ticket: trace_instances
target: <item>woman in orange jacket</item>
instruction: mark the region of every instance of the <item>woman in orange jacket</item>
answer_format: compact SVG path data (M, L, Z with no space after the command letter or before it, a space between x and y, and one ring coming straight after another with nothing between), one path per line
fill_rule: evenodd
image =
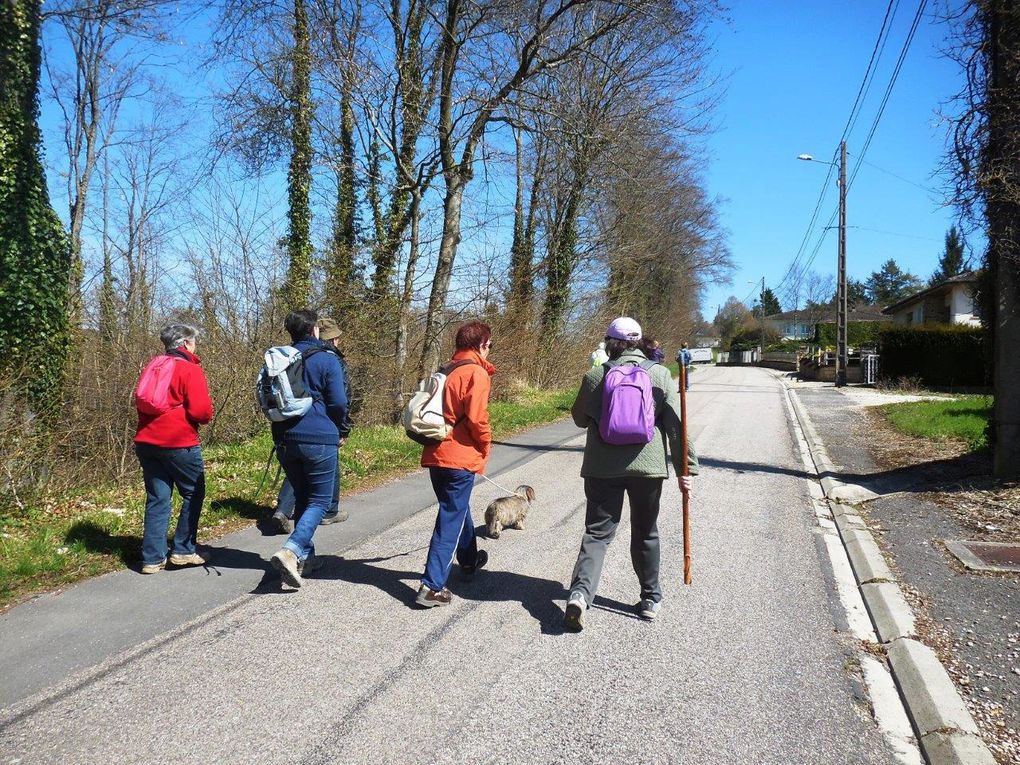
M460 326L456 336L456 351L445 368L449 370L443 393L443 414L454 429L443 442L425 446L420 465L428 468L439 506L424 573L416 600L417 605L428 608L449 604L452 596L445 585L455 558L463 573L470 576L488 560L487 552L478 549L470 507L470 497L476 474L483 473L491 450L491 433L488 410L491 376L496 370L487 360L491 347L491 328L483 322L473 321Z

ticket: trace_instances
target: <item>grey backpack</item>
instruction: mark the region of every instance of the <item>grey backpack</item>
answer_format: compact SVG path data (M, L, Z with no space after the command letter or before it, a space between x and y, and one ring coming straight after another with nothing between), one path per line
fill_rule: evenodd
M256 387L256 397L262 411L269 420L276 422L302 417L311 407L315 399L305 388L303 376L304 361L322 349L313 348L303 353L292 346L279 346L267 349L264 355L264 365L257 378Z

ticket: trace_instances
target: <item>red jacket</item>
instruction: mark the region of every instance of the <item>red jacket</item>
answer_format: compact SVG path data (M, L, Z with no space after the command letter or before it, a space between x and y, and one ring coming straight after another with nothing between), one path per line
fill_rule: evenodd
M447 422L454 425L452 432L442 443L425 446L421 461L422 467L437 467L467 470L476 473L484 472L491 449L491 430L489 421L488 402L491 385L490 377L496 371L494 366L485 360L474 350L462 350L455 353L452 360L470 360L476 363L462 365L451 372L445 383L443 411Z
M160 415L139 414L135 442L166 448L185 448L199 445L198 425L208 423L212 419L213 409L205 376L197 356L181 347L175 350L185 357L176 361L169 389L169 401L175 407Z

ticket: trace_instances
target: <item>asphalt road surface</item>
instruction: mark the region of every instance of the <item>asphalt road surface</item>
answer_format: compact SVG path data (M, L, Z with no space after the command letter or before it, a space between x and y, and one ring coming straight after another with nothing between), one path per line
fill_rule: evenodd
M699 368L688 399L690 430L704 465L693 496L694 583L682 585L681 503L675 481L668 482L659 523L663 540L664 602L658 621L646 624L630 612L639 592L628 554L628 523L610 548L598 596L580 635L561 632L562 609L583 526L583 496L579 469L583 437L546 440L533 450L526 436L501 449L506 470L492 475L505 488L530 483L538 498L524 528L481 543L490 553L490 566L469 583L452 574L453 605L424 611L411 608L435 514L420 477L406 485L406 517L348 547L343 528L316 543L327 564L298 591L284 591L254 553L245 558L255 586L195 613L186 584L208 588L209 572L198 569L143 578L130 572L115 575L123 613L155 597L153 588L171 588L187 618L8 705L0 714L0 763L693 763L885 763L894 761L872 716L816 522L778 380L764 370L749 368ZM36 643L37 662L75 649L56 634ZM479 481L472 500L475 522L500 489ZM350 500L355 514L372 514L372 492ZM13 634L21 618L16 608L0 624ZM5 675L12 656L0 646ZM105 620L92 620L89 630L102 632Z

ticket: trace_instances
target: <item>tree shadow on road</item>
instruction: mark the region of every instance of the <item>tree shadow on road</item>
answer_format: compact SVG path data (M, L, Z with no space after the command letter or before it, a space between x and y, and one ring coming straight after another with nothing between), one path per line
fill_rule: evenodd
M739 473L766 473L787 475L799 478L808 478L809 474L802 469L784 467L780 466L761 463L725 460L699 456L699 466L733 471Z
M995 487L996 482L991 473L990 451L981 451L950 458L933 460L869 473L830 471L822 473L820 477L829 476L844 483L857 485L881 495L904 492L910 493L941 492L947 493Z
M516 443L496 440L492 442L495 445L530 451L545 452L574 452L579 453L584 451L583 445L576 446L548 445L542 445L523 443ZM583 432L579 428L578 435Z

